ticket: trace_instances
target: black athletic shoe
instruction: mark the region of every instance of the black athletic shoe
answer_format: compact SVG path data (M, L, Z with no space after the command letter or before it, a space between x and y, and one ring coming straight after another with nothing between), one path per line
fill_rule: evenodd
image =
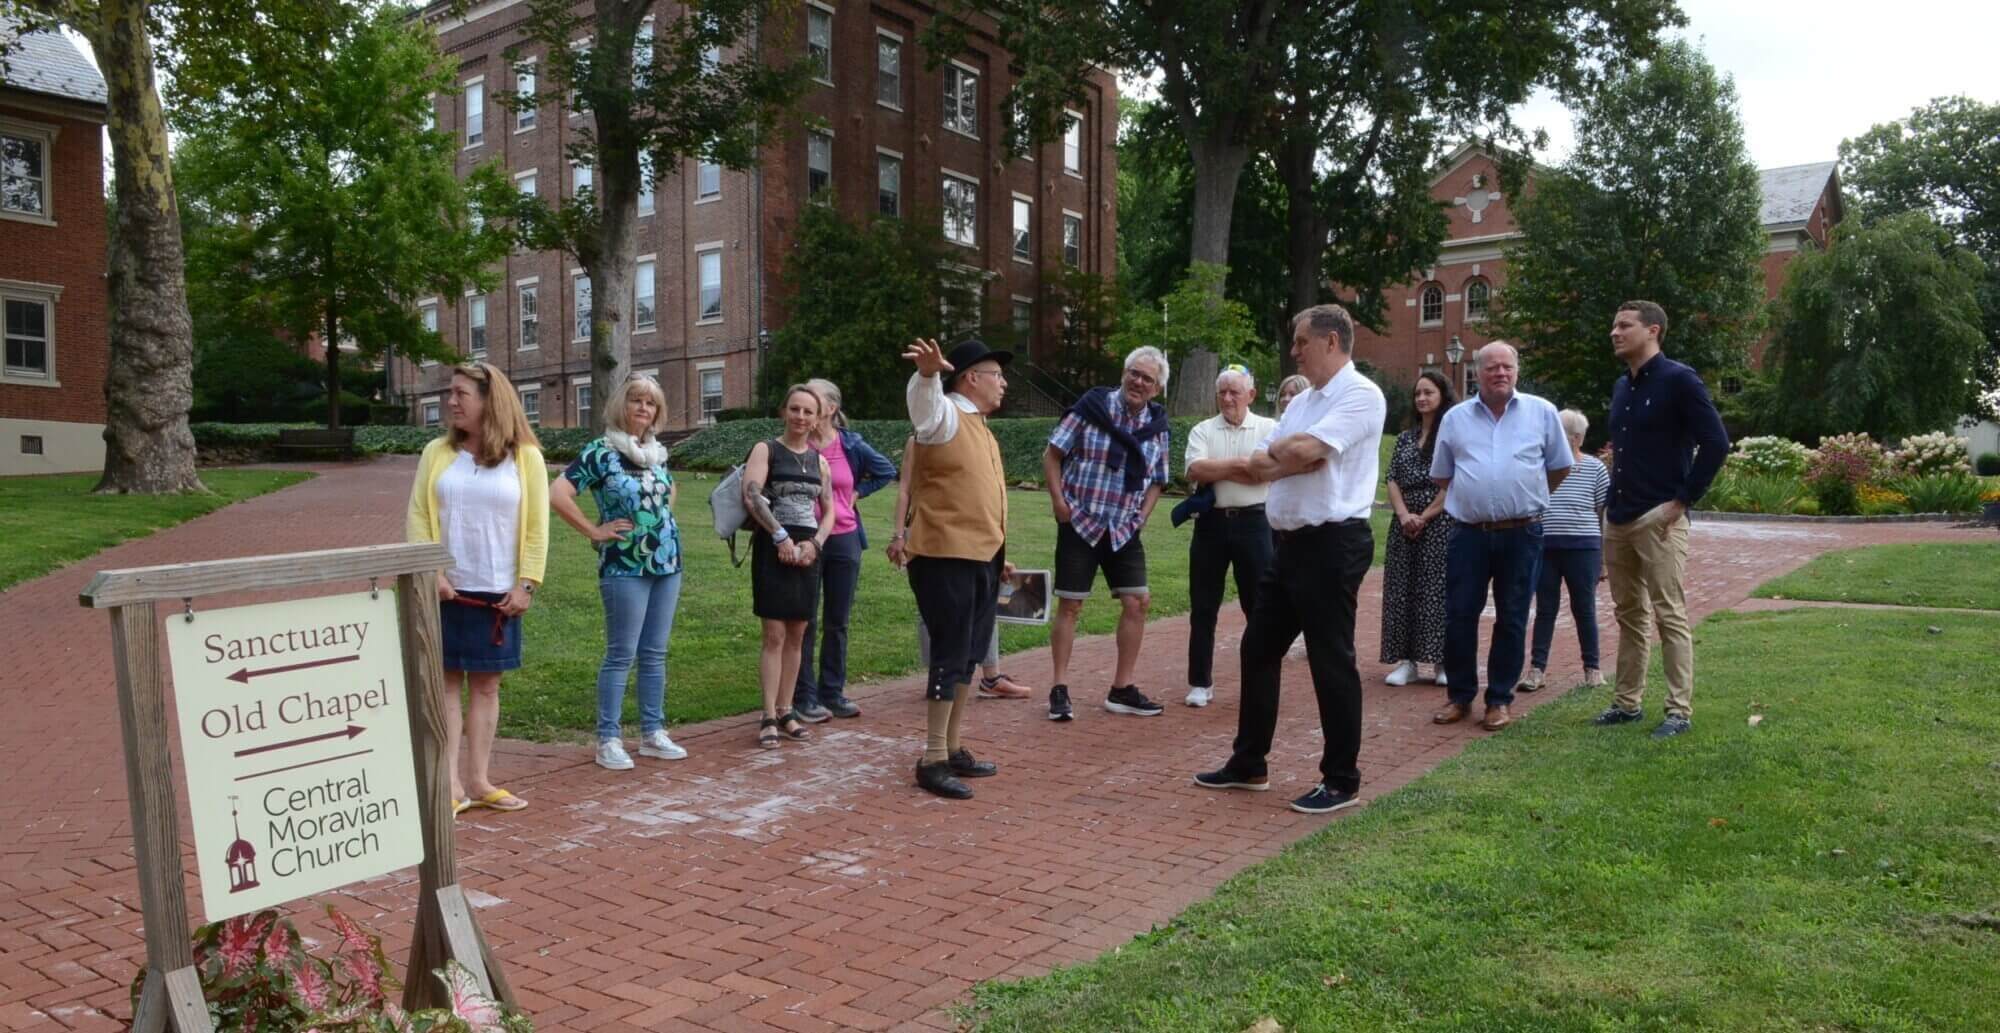
M1691 728L1691 721L1686 715L1670 714L1663 721L1651 734L1651 738L1657 740L1671 738L1688 732Z
M833 717L844 718L853 718L861 715L861 708L842 694L824 701L822 705Z
M1329 791L1323 782L1315 786L1313 790L1291 801L1290 806L1294 811L1309 814L1321 814L1328 813L1354 805L1359 802L1355 793L1347 791Z
M832 716L828 709L813 700L801 700L795 702L792 712L799 720L809 724L815 724L825 722Z
M1049 696L1049 719L1053 721L1069 721L1073 719L1073 711L1066 684L1056 684L1051 688Z
M1104 701L1103 706L1108 712L1137 716L1159 716L1164 710L1162 705L1151 700L1140 692L1134 684L1112 689Z
M1267 791L1272 787L1268 775L1249 776L1236 773L1226 767L1215 771L1198 773L1193 778L1194 783L1201 787L1220 790L1236 789L1257 792Z
M950 754L947 763L950 773L963 778L974 778L989 777L997 774L997 764L989 761L978 761L968 749L962 748Z
M1613 703L1593 719L1593 724L1600 726L1614 726L1637 721L1643 718L1643 709L1626 710Z
M971 799L973 791L953 775L948 762L920 763L915 768L916 783L921 788L936 795L953 799Z

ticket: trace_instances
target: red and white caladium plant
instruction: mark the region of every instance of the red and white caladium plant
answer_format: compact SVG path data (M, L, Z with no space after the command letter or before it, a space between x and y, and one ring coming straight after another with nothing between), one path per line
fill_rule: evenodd
M450 992L451 1007L406 1012L388 998L398 987L378 938L329 905L326 909L337 936L326 958L308 951L294 924L273 909L204 926L194 934L194 960L213 1024L219 1033L520 1033L533 1033L529 1018L486 997L471 972L453 961L434 973ZM143 967L131 986L135 1012L146 974Z

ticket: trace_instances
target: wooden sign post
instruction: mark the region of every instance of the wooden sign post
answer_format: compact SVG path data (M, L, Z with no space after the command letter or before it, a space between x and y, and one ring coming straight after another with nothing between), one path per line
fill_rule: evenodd
M100 572L80 596L84 607L109 608L134 841L147 949L147 976L132 1028L139 1033L213 1033L193 963L172 765L164 729L180 727L200 862L228 867L201 873L211 921L400 867L416 857L408 844L366 826L393 827L413 789L421 841L419 905L402 1002L407 1010L450 1003L431 972L452 959L469 968L489 995L512 1006L514 997L456 882L443 707L447 706L434 575L450 561L439 545L413 543ZM353 597L329 597L316 612L293 602L220 611L215 633L174 632L178 721L166 706L159 601L181 603L169 620L192 618L194 598L220 593L364 580L371 588ZM272 831L289 845L259 869L254 849L240 837L212 858L222 796L239 784L265 802L255 805L268 816L302 811ZM369 619L385 578L394 578L394 648ZM365 711L390 738L406 722L408 757L397 740L346 744L368 733L357 717ZM315 766L319 786L294 787L270 782L276 775ZM330 826L355 834L317 851L301 844ZM394 712L392 671L400 667L404 711ZM341 814L320 816L309 809L335 805ZM342 688L315 691L330 676ZM272 756L293 749L286 765ZM244 689L227 699L230 682Z

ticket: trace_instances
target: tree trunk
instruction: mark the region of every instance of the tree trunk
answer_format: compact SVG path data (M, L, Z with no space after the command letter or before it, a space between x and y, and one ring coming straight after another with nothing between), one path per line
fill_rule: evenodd
M1194 169L1194 222L1191 240L1190 261L1228 266L1233 205L1241 175L1249 157L1248 145L1229 139L1225 131L1216 131L1204 138L1189 138L1188 143Z
M622 219L605 216L601 233L602 249L595 263L584 266L591 280L591 374L593 419L602 424L605 408L614 393L630 373L632 312L635 251L631 228L636 210L636 194Z
M1322 261L1326 244L1327 223L1316 206L1315 188L1317 175L1314 165L1316 149L1313 139L1294 136L1281 145L1275 157L1279 174L1287 194L1287 256L1289 313L1295 314L1318 303L1322 295ZM1284 376L1296 371L1287 342L1280 350L1280 370Z
M340 376L338 340L338 314L337 301L329 296L325 317L325 350L326 372L325 386L328 398L327 419L327 429L334 430L340 429ZM330 267L331 258L329 254L328 259Z
M108 270L110 352L106 383L105 469L95 491L102 493L163 493L206 490L196 473L196 447L187 421L192 401L192 341L184 278L184 260L166 126L155 83L153 54L146 26L148 0L102 0L98 22L87 31L108 88L108 129L112 147L116 203Z

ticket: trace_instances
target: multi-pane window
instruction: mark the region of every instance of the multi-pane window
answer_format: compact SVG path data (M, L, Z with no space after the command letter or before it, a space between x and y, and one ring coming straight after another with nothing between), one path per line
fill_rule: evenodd
M697 168L697 191L698 201L719 197L721 190L722 170L720 164L707 161L699 161Z
M1066 117L1063 135L1063 158L1065 171L1074 174L1081 174L1082 126L1081 117L1070 112Z
M656 262L647 258L636 263L634 281L634 325L636 329L652 329L656 324Z
M720 250L711 250L697 253L698 296L697 301L698 321L705 322L721 319L723 315L722 282L722 254Z
M900 214L900 182L902 162L899 156L883 153L878 153L878 207L881 215L897 218Z
M1441 287L1434 284L1425 286L1420 293L1420 323L1424 325L1440 324L1443 320L1444 302L1444 295Z
M579 341L588 340L591 334L592 312L592 291L591 282L588 276L576 276L573 281L573 301L575 316L573 339Z
M644 86L650 79L654 62L654 22L652 17L648 17L643 20L634 40L633 51L633 81L636 86Z
M12 132L0 132L0 210L45 217L49 214L48 167L48 141L46 137Z
M1026 262L1032 262L1032 202L1026 198L1017 195L1012 198L1012 254L1015 259Z
M643 152L640 157L639 163L640 185L637 201L638 215L652 215L656 208L655 176L653 161L650 152Z
M572 163L573 193L579 195L584 191L594 189L594 170L592 165L581 163Z
M833 138L828 134L816 130L807 134L807 145L808 197L817 197L831 186Z
M576 401L576 427L593 427L593 400L591 384L586 383L575 385Z
M467 317L468 339L471 356L476 359L483 358L487 355L486 316L486 295L473 295L467 299Z
M1082 250L1083 220L1081 215L1065 211L1062 217L1062 254L1064 263L1074 268L1081 268Z
M1480 321L1487 318L1490 305L1490 286L1484 279L1476 279L1466 285L1465 292L1466 320L1471 321Z
M943 232L947 240L966 246L977 246L976 227L977 223L978 189L976 181L946 172L942 181Z
M9 297L4 300L4 371L7 376L47 379L51 377L50 339L52 305L46 300Z
M529 284L518 287L519 350L528 350L538 348L539 303L538 296L538 285Z
M1033 300L1015 296L1012 300L1011 319L1011 329L1024 339L1032 332L1033 316Z
M576 117L584 112L576 85L587 73L587 66L590 56L591 39L587 37L571 41L570 46L572 57L571 86L568 91L565 103L571 118Z
M465 146L470 147L483 143L484 110L484 89L482 80L474 80L463 85L463 99L465 107Z
M535 128L538 118L538 110L535 105L536 83L536 72L534 64L528 63L517 67L515 75L515 90L518 100L518 106L515 112L516 131L523 131Z
M832 49L833 31L833 15L831 11L815 5L808 5L807 10L807 40L808 60L817 79L830 83L833 77Z
M943 69L943 127L970 136L978 136L978 74L972 70L956 64L949 64Z
M420 319L425 330L432 334L437 334L439 327L438 310L436 304L425 304L420 307Z
M518 192L528 196L536 196L538 192L538 176L535 170L516 174L515 179Z
M900 39L882 33L877 40L877 102L883 106L900 109L902 105L901 65L902 45Z
M540 391L537 387L520 390L519 395L524 415L531 426L540 427Z
M441 400L432 399L423 401L421 408L421 423L424 428L435 428L441 425Z
M723 370L718 368L699 370L700 418L703 423L715 423L716 416L723 407Z

